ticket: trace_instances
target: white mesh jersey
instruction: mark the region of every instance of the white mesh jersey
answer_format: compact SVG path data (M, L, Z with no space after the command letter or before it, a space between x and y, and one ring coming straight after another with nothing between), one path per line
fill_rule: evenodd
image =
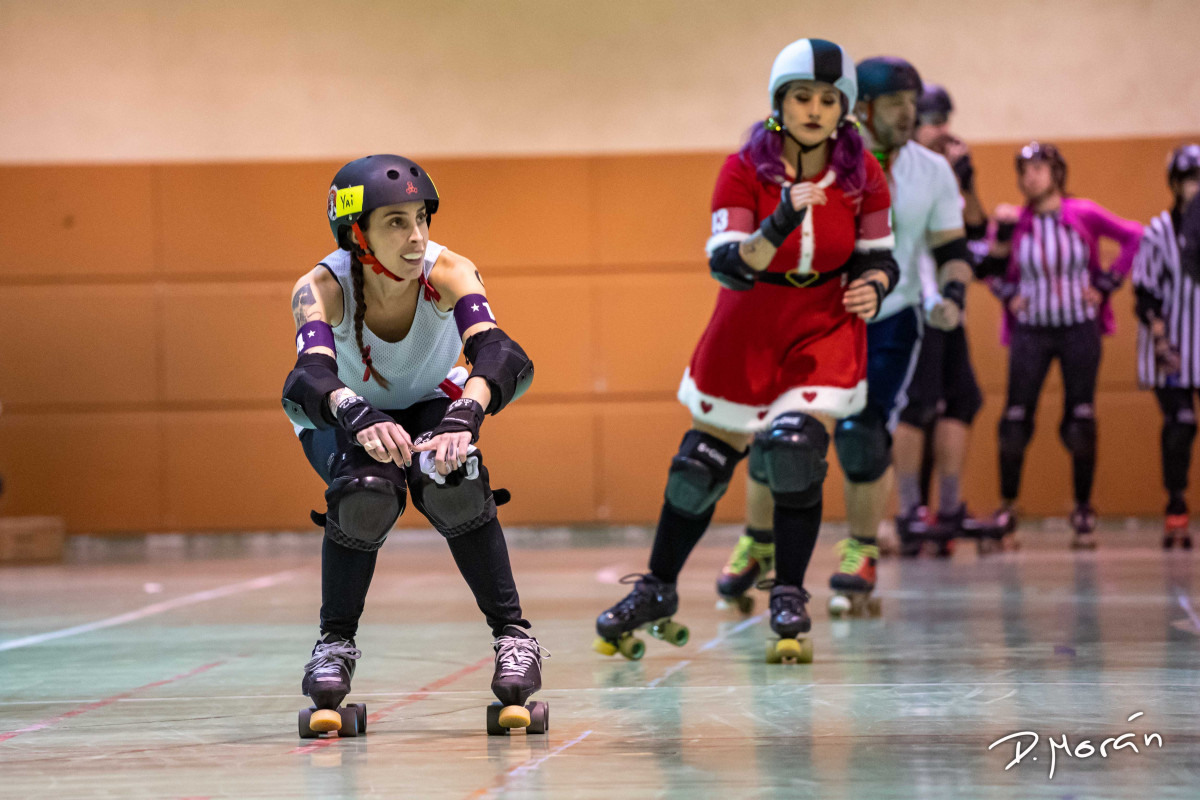
M434 303L421 297L417 303L414 320L408 334L399 342L388 342L377 337L364 322L362 332L363 345L369 346L373 365L391 384L386 390L376 381L364 381L365 366L354 333L354 296L350 271L351 261L349 252L338 249L322 260L319 265L326 267L340 283L343 296L342 322L333 328L339 379L350 389L365 398L376 408L387 410L405 409L419 402L448 396L439 386L448 378L462 388L468 375L464 369L454 367L462 351L462 343L452 311L440 312ZM425 252L423 271L427 281L434 265L445 247L430 241Z

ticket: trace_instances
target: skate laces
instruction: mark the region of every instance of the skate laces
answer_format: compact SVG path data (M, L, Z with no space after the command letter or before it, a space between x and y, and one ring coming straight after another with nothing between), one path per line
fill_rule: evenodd
M742 535L736 545L726 569L726 573L741 573L747 570L751 558L755 559L765 569L767 564L774 556L774 543L759 543L748 535Z
M879 555L878 546L873 544L865 544L854 538L848 538L838 542L835 546L835 550L842 559L839 572L849 574L857 573L867 558L873 558L878 559Z
M318 643L314 649L312 657L304 668L306 672L311 671L312 675L328 674L336 672L342 668L350 666L348 662L361 658L361 651L345 640L340 640L328 643Z
M657 592L654 585L664 585L649 574L637 573L630 573L619 579L618 584L633 585L634 589L613 608L614 615L619 614L627 616L632 613L640 599L647 596L655 596Z
M500 636L493 643L501 669L500 673L501 677L523 677L528 671L531 665L540 663L540 659L551 657L550 652L535 639L509 636Z
M780 599L788 604L791 610L797 610L800 603L806 603L811 600L811 596L809 592L802 587L795 587L799 589L799 595L789 593L780 593L776 595L772 595L770 599L773 603L776 599ZM780 584L774 577L757 581L755 585L756 589L769 592L777 586L786 584Z

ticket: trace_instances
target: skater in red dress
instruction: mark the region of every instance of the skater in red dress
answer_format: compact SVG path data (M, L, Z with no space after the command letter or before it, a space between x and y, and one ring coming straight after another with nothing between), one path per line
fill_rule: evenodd
M770 595L770 624L781 640L767 657L811 659L811 649L800 646L810 627L803 581L819 528L832 420L861 411L866 399L866 324L896 280L887 181L847 116L857 97L855 64L840 46L820 39L800 39L777 56L768 86L773 115L753 128L747 144L723 163L713 196L713 234L707 245L711 273L722 285L713 315L683 376L678 399L691 410L694 421L671 464L648 573L638 576L631 594L599 617L596 650L638 658L643 648L631 631L647 625L653 635L683 644L688 630L669 620L678 607L675 581L689 554L704 533L737 465L756 436L761 441L749 470L772 491L777 538L776 579Z

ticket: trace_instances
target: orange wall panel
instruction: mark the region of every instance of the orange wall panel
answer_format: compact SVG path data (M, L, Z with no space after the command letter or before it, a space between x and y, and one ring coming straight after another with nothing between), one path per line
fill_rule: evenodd
M123 276L149 276L154 270L152 169L147 166L68 166L0 167L0 183L5 187L0 199L0 278L56 282L62 278L87 279Z
M0 386L4 391L3 400L18 408L27 401L43 404L120 403L145 404L157 400L158 392L155 315L155 293L151 285L74 285L54 286L16 286L3 288L4 308L0 316Z
M161 530L164 481L161 466L163 451L158 415L153 413L5 413L0 420L0 471L6 483L4 495L0 499L0 513L7 515L46 515L63 517L70 532L129 532Z
M167 402L246 401L278 403L284 380L295 360L294 325L290 312L290 283L238 282L172 285L163 287L159 309L163 352L163 397Z

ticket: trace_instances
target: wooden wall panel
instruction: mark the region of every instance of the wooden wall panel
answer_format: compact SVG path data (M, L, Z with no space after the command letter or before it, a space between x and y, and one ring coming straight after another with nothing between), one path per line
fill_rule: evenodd
M155 291L149 284L74 285L28 285L2 288L4 307L0 317L0 385L4 392L3 400L17 408L104 403L146 405L158 398L157 332L155 325Z
M151 167L145 166L102 166L70 165L38 167L0 167L0 182L5 188L0 198L0 279L50 282L133 276L149 277L155 269L153 248L154 214Z
M161 465L163 450L158 416L152 413L5 413L0 420L0 471L7 485L0 501L0 513L7 515L51 515L63 517L70 532L135 532L161 529L163 479Z

